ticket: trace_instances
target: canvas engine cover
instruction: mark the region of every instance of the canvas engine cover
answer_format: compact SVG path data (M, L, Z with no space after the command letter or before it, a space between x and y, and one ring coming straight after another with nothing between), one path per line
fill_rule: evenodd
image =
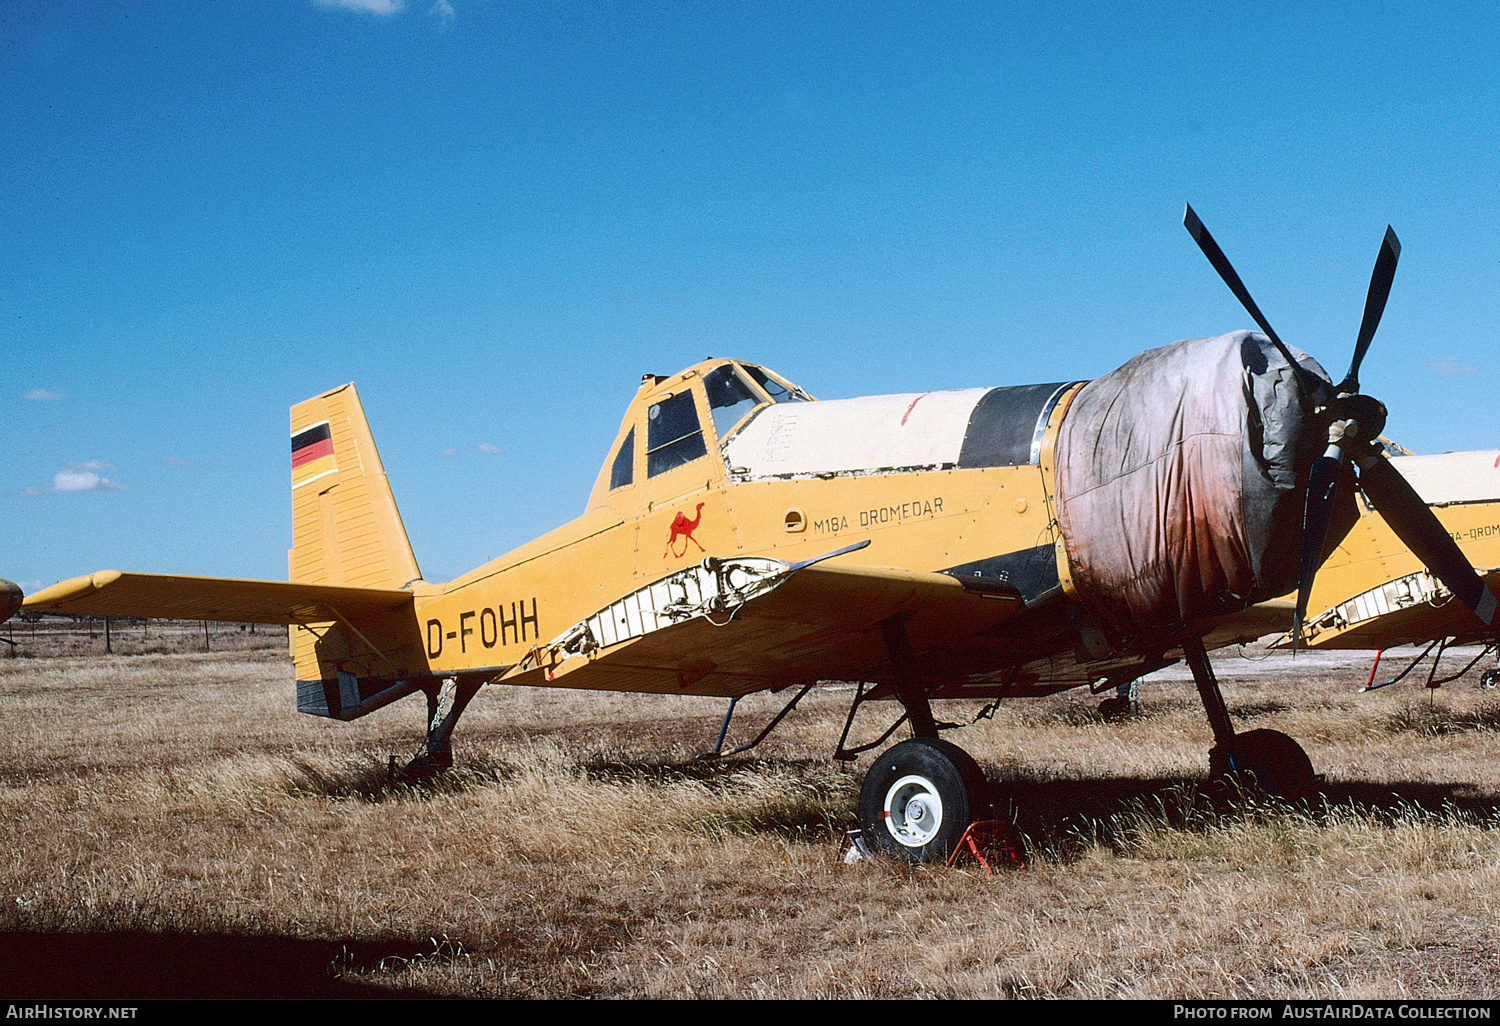
M1140 355L1118 369L1083 386L1067 411L1055 449L1058 517L1072 577L1079 596L1117 639L1170 630L1182 623L1231 612L1295 589L1307 468L1323 446L1310 404L1301 397L1293 370L1277 348L1259 333L1238 332L1211 339L1181 341ZM1302 365L1325 380L1327 376L1314 360L1293 350ZM1352 511L1352 488L1340 488L1341 501Z

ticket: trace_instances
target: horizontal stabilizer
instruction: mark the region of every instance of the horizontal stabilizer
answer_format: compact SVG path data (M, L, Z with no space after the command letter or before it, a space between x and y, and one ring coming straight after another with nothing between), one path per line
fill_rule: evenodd
M346 620L366 620L388 616L412 605L412 593L405 590L258 580L170 575L108 570L54 584L25 598L22 608L30 611L87 615L202 620L290 625Z

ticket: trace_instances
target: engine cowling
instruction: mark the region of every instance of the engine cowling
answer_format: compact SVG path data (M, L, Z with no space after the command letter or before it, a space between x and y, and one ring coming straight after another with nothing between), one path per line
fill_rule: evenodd
M1288 360L1263 334L1241 331L1215 338L1183 341L1141 354L1118 369L1085 385L1074 399L1061 426L1056 451L1058 518L1077 595L1117 638L1169 631L1184 623L1229 613L1295 589L1307 471L1327 432L1300 390ZM1294 350L1298 363L1327 381L1327 375L1313 359ZM1334 522L1352 523L1352 489L1343 490L1348 512Z

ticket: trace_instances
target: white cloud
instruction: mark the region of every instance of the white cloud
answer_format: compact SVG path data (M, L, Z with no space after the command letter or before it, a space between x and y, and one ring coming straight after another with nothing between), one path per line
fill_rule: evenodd
M400 12L404 7L404 0L315 0L316 5L326 7L336 7L350 10L361 11L383 17L390 16Z
M118 490L121 486L103 477L91 470L64 470L53 476L53 491L68 492L106 490Z
M1473 365L1460 361L1449 355L1445 355L1437 359L1428 361L1428 366L1436 373L1444 377L1455 377L1478 373L1478 368Z
M430 14L438 19L442 26L445 27L452 22L455 16L455 11L450 0L435 0L430 10Z
M480 452L486 454L504 454L503 449L486 441L482 441L476 444L476 449Z
M47 401L55 401L63 398L63 394L42 388L32 388L23 395L27 400L40 402Z
M124 487L102 476L98 471L115 469L113 465L100 460L91 460L82 462L69 464L68 468L54 475L50 492L70 492L112 490L119 490ZM26 495L39 494L39 489L29 488L21 493Z
M160 465L185 467L194 465L192 461L186 458L175 455L169 455L159 461Z
M457 455L457 449L449 446L441 451L440 455L444 457L449 457Z

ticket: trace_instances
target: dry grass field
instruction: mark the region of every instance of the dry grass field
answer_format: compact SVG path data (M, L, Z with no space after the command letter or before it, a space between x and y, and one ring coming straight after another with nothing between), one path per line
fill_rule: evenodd
M1299 810L1221 796L1203 787L1209 732L1187 673L1167 670L1142 686L1139 718L1106 725L1087 693L1014 704L951 736L983 764L1024 837L1029 865L990 877L974 865L956 869L842 861L865 757L852 769L829 760L848 695L815 692L766 745L744 757L704 763L691 756L712 743L724 706L716 700L504 689L481 691L456 732L459 768L430 788L388 783L388 756L409 757L420 738L421 698L409 699L349 725L295 714L289 663L273 638L222 628L204 653L201 630L185 624L175 645L122 627L107 657L98 637L30 641L16 624L17 657L0 658L0 818L7 840L0 869L0 992L9 997L311 996L316 997L1500 997L1496 923L1500 902L1500 696L1474 687L1481 668L1429 695L1419 680L1361 696L1368 657L1216 658L1239 727L1275 726L1301 739L1327 781L1318 806ZM781 702L764 697L742 703L732 735L745 740ZM938 714L969 719L979 703ZM865 736L884 728L866 707Z

